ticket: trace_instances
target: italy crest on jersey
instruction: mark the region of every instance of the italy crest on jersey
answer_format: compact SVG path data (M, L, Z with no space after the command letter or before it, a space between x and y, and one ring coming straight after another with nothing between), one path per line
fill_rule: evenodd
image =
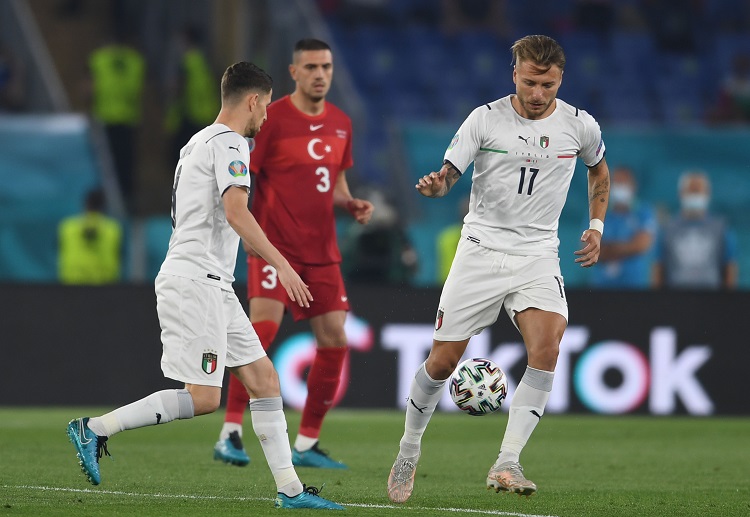
M539 140L541 149L542 148L547 148L549 145L549 137L545 135L542 135Z
M218 362L218 357L216 353L210 352L204 352L202 358L202 368L205 373L210 374L214 373L216 371Z
M247 167L243 162L239 160L235 160L230 163L228 169L229 172L233 177L246 176L248 171Z

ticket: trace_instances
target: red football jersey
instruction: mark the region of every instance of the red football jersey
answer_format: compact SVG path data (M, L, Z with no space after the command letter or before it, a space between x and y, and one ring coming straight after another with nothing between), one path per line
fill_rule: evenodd
M341 263L341 258L336 239L333 197L334 189L339 173L352 166L352 127L350 118L336 106L326 102L323 113L313 117L300 112L293 104L288 95L268 106L268 118L255 138L255 147L251 154L250 169L256 174L256 190L252 205L252 212L270 240L288 260L298 263L314 265Z

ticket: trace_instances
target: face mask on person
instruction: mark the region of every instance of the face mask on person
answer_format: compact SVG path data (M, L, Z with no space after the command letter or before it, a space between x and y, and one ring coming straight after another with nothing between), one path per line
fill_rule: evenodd
M689 212L704 212L707 210L709 203L709 197L705 194L696 193L694 194L685 194L681 199L681 205L683 210Z
M633 190L630 186L622 184L613 184L610 194L610 199L614 205L624 206L629 208L632 205L634 194Z

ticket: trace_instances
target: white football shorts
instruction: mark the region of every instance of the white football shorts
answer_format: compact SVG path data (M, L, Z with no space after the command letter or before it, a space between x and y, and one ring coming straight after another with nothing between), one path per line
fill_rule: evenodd
M155 288L163 349L161 365L165 377L191 384L222 387L225 367L236 367L251 363L266 355L258 337L234 292L186 278L159 273L155 282Z
M461 341L479 333L496 321L503 306L515 326L515 314L529 308L535 308L560 314L568 321L568 309L558 257L518 256L489 249L462 238L459 242L453 263L441 294L435 325L434 339L441 341Z

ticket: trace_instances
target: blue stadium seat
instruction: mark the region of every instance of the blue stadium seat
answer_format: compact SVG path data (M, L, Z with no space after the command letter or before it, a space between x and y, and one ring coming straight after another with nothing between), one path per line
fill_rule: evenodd
M151 281L156 278L169 246L169 241L172 231L172 225L170 216L151 216L145 222L144 227L144 231L146 258L146 276L147 280Z

